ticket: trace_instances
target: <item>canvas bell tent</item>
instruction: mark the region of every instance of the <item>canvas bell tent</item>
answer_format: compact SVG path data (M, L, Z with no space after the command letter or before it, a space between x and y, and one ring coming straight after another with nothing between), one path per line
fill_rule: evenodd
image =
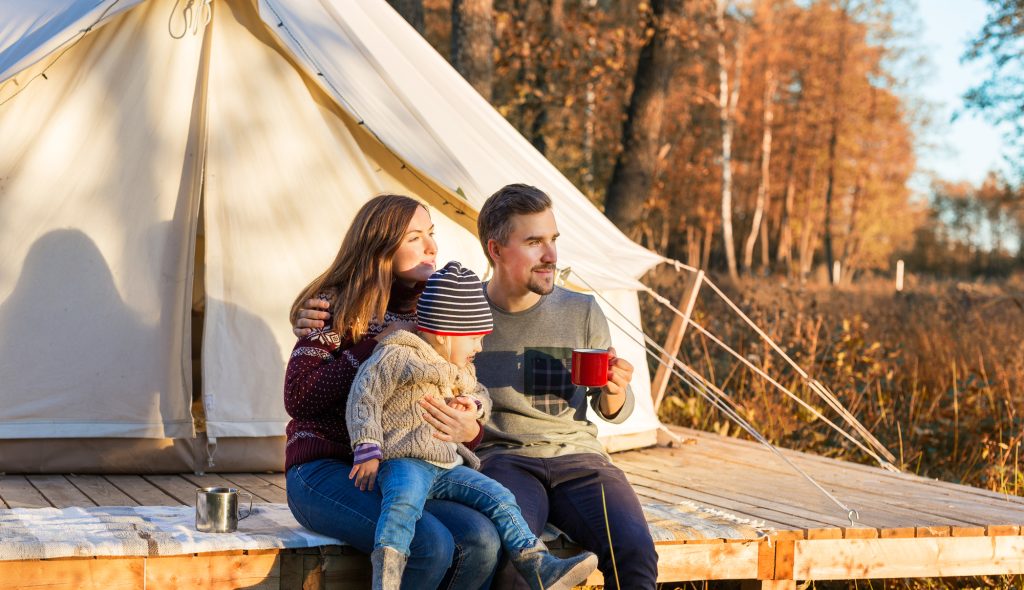
M4 0L0 10L0 472L281 469L283 462L283 371L294 342L287 316L293 296L332 259L354 212L372 195L386 191L415 195L430 205L440 244L439 263L456 258L484 275L487 266L475 234L475 213L490 193L509 182L533 183L553 196L560 232L559 259L638 324L637 278L663 259L628 240L494 110L383 1L214 0L210 2L174 0ZM653 441L656 426L640 335L612 329L615 346L635 367L636 413L624 425L601 424L601 435L634 445Z

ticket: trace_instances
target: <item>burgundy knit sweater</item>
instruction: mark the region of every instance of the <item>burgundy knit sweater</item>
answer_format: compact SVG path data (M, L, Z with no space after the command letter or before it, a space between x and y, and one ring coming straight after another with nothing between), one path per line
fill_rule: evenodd
M352 463L353 454L345 420L346 407L350 389L360 365L371 356L377 344L374 337L383 330L384 324L371 324L365 336L356 344L327 329L314 331L296 343L286 369L284 392L285 409L292 418L286 429L286 471L292 466L319 459L330 458ZM395 321L415 321L415 302L424 285L412 289L395 282L392 287L385 324ZM472 450L482 438L482 428L474 441L465 444Z

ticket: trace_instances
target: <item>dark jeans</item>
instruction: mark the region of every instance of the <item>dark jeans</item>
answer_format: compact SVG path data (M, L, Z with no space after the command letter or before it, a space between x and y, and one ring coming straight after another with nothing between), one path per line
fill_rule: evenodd
M613 465L604 457L595 453L583 453L547 459L522 457L508 454L491 455L483 460L482 472L512 490L531 530L539 536L548 520L567 534L578 544L597 554L606 589L617 589L612 555L621 587L631 590L652 589L656 587L658 557L637 497L622 471ZM528 588L511 564L505 563L495 577L494 588L505 590ZM604 507L607 506L607 528Z
M442 500L428 500L422 517L415 525L415 533L410 548L411 554L403 576L402 588L424 589L441 588L448 590L475 590L488 587L501 550L500 539L491 521L478 511L458 503ZM375 532L380 513L382 498L378 486L372 491L360 491L348 477L352 465L340 461L324 459L293 466L287 473L287 497L289 506L298 523L315 532L336 538L368 554L373 549Z

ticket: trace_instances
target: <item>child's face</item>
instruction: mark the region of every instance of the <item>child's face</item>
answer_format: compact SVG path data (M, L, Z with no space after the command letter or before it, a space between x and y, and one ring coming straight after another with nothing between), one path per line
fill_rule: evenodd
M476 354L482 350L482 335L476 335L474 336L447 336L450 344L445 351L441 353L443 357L447 353L449 362L453 363L461 368L466 366L472 362Z

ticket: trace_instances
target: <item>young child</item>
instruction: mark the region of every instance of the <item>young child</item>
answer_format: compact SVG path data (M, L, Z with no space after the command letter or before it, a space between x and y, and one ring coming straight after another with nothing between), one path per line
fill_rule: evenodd
M464 503L489 517L496 527L510 560L534 589L568 589L584 580L597 566L597 557L589 551L568 559L556 558L529 529L510 490L478 472L480 460L464 445L436 439L434 428L424 421L417 401L430 395L478 412L479 418L485 420L492 404L485 388L476 381L473 359L484 335L492 331L492 316L476 274L453 261L430 276L417 304L417 333L399 330L384 338L372 356L361 367L352 386L346 416L356 462L350 474L357 486L372 486L375 478L383 496L372 556L374 590L398 590L416 524L429 497Z

